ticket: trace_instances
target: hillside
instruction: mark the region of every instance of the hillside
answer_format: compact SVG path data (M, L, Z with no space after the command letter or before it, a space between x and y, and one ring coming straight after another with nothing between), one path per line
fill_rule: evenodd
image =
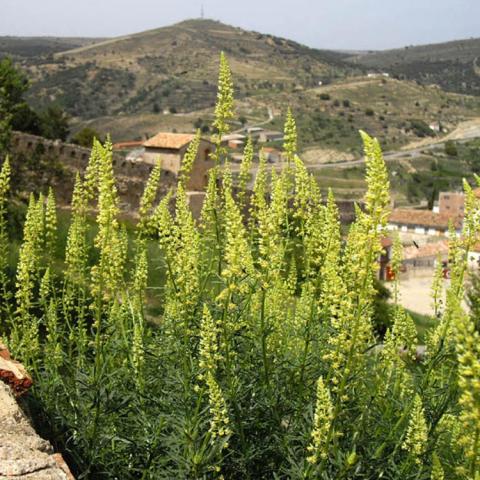
M175 25L108 40L58 53L23 65L32 81L30 98L35 107L54 101L65 108L73 117L94 118L103 115L130 114L169 111L188 112L213 105L216 93L216 81L219 52L223 50L228 56L236 81L236 94L238 98L255 95L263 91L279 91L310 87L335 78L352 74L356 69L343 62L344 54L311 49L289 40L236 28L211 20L188 20Z
M394 149L427 136L435 136L429 125L441 125L443 133L450 131L460 123L480 115L480 97L446 92L434 85L434 77L422 80L398 73L402 80L391 78L366 78L365 73L371 69L381 71L408 65L461 61L462 67L449 73L465 72L479 45L475 40L376 53L340 52L312 49L289 40L245 30L210 20L186 20L171 26L111 39L3 39L4 47L25 70L32 84L28 96L30 103L40 109L53 102L65 108L72 118L72 134L88 124L102 134L111 133L113 141L145 138L161 130L189 131L200 126L207 135L215 100L219 52L227 53L233 74L238 115L249 125L260 125L277 130L282 128L283 116L288 105L292 107L300 128L299 144L308 161L333 161L337 158L346 159L359 154L358 130L363 129L378 137L386 149ZM448 75L440 75L439 81L448 82ZM414 69L415 75L420 75L422 70Z
M286 106L291 106L299 128L299 146L307 162L338 161L347 159L360 153L360 146L358 130L362 129L379 138L385 149L390 150L427 137L433 139L439 135L428 129L431 123L440 123L445 132L451 132L459 123L479 116L480 98L444 92L438 87L422 86L410 81L390 79L375 79L363 77L355 77L336 81L332 84L291 92L265 92L236 101L237 114L246 118L251 125L262 124L266 129L282 130ZM144 113L124 115L103 116L96 119L76 122L74 131L86 125L102 132L110 132L114 141L152 136L159 130L191 131L195 126L210 124L212 120L213 109L209 108L187 114L162 114ZM268 110L275 117L268 123Z
M372 52L354 55L349 58L352 64L376 70L387 71L400 77L418 81L425 84L436 84L448 91L480 95L480 39L476 38L428 45L414 46L377 52Z
M10 56L18 62L24 62L25 66L37 62L44 63L45 57L60 52L74 48L78 48L102 41L102 38L62 37L22 37L0 36L0 58L4 56Z

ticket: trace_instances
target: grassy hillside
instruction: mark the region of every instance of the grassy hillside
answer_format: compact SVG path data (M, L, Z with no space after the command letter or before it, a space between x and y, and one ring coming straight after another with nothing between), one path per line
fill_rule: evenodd
M291 106L299 127L299 144L307 162L328 161L345 160L360 153L358 130L363 129L378 137L387 150L394 149L429 135L436 136L427 126L433 122L440 122L449 132L459 123L477 116L480 109L480 98L476 97L447 93L436 87L421 86L413 82L390 79L381 80L362 77L356 77L337 81L329 85L292 92L263 92L251 97L241 99L236 102L237 114L246 118L249 124L261 123L268 119L268 109L274 114L273 120L264 124L265 128L282 130L286 106ZM165 114L143 113L103 116L96 119L79 121L73 126L75 131L87 125L101 132L110 132L114 141L137 139L150 136L161 130L190 131L200 125L207 125L212 121L213 108L208 108L187 114ZM327 150L334 153L325 157ZM241 128L239 123L235 128Z
M436 44L410 47L363 54L353 56L349 59L353 64L376 70L384 70L400 77L416 80L426 84L434 83L449 91L480 95L480 39L469 39Z
M22 37L0 36L0 57L6 56L10 56L19 61L25 61L26 65L37 62L45 62L44 57L60 52L74 48L78 48L102 41L102 38L62 37Z
M308 48L292 41L228 26L211 20L190 20L171 26L76 48L47 57L42 61L24 65L32 81L31 101L38 106L52 100L65 107L71 115L87 118L109 115L160 112L166 110L186 112L212 106L215 100L218 53L223 50L228 55L236 81L237 97L251 96L263 91L280 91L317 85L320 80L326 81L352 73L356 70L342 61L345 55Z
M277 115L271 125L274 128L281 128L286 105L290 105L294 111L299 129L299 143L302 150L332 148L344 152L359 153L358 130L362 129L379 138L386 150L394 149L428 135L435 137L435 133L428 126L434 122L440 122L445 129L451 130L460 122L479 115L480 107L480 99L476 97L447 93L436 87L418 85L414 82L391 79L374 79L362 77L357 77L336 82L332 84L292 93L278 93L261 95L250 99L250 107L253 111L270 106Z

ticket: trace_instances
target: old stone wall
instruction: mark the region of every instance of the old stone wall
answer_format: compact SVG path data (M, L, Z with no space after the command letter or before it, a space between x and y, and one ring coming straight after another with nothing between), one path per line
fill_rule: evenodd
M13 361L4 346L0 342L0 378L5 381L0 381L0 480L12 479L25 480L75 480L60 454L54 453L52 446L45 440L38 436L27 417L18 404L15 396L25 392L25 388L31 384L31 380L21 364Z
M12 143L12 149L14 154L12 158L13 178L12 185L27 194L31 191L45 191L49 185L53 187L57 198L57 202L61 207L70 205L76 172L84 173L90 156L90 149L19 132L14 132ZM129 161L119 154L114 152L113 163L122 210L127 215L136 212L146 182L153 168L151 164ZM167 171L162 171L159 196L163 194L176 183L176 176Z

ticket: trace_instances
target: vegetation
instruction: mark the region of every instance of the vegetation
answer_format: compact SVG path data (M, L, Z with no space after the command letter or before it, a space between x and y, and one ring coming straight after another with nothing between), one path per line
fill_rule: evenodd
M416 46L357 55L348 59L356 65L389 72L399 78L404 78L417 81L425 85L436 84L446 91L480 95L480 78L478 74L478 54L480 43L480 39L476 38L430 45Z
M297 155L296 123L289 110L285 126L285 155L289 162L282 172L269 175L262 157L251 197L244 190L253 151L249 141L238 185L234 185L228 166L221 172L217 165L226 161L220 138L231 130L233 95L230 68L222 55L214 125L216 148L200 222L192 218L185 189L200 137L190 145L176 189L154 206L161 167L154 168L141 202L134 238L130 240L121 221L112 167L111 144L95 142L85 176L77 177L64 261L57 265L49 254L59 242L54 195L30 197L15 279L10 278L5 263L0 264L0 287L4 293L1 308L1 329L16 357L24 361L36 379L28 403L46 433L64 450L79 478L166 479L176 478L287 479L391 478L396 479L476 479L480 474L479 335L461 305L468 252L478 233L479 204L466 183L466 226L460 238L451 238L451 281L445 306L426 338L427 355L416 359L417 334L412 319L398 304L398 284L393 293L392 326L387 332L383 348L377 348L372 322L380 241L385 232L389 205L388 175L378 142L362 132L366 158L365 210L357 209L357 217L343 243L333 193L323 205L317 185ZM0 262L7 258L9 247L6 215L10 169L7 159L0 173ZM149 323L145 301L148 292L162 300L159 316ZM95 238L87 236L87 213L93 205L97 210ZM149 272L159 268L166 274L152 292L147 290ZM158 243L162 253L158 264L148 261L149 242ZM391 266L398 273L401 259L397 241Z
M80 145L80 146L89 147L94 143L94 139L98 139L101 142L103 142L102 137L97 131L92 128L88 127L84 127L84 128L76 133L72 138L72 143Z
M29 84L25 75L15 68L10 58L6 58L0 61L0 115L2 119L0 123L0 151L4 151L8 149L12 129L43 136L50 139L55 139L66 140L69 133L69 122L68 118L62 110L56 106L50 106L39 113L33 110L25 100L23 95L28 91Z

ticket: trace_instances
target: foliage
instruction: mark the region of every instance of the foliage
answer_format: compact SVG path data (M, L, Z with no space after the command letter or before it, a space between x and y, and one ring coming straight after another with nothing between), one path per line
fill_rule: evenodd
M458 153L457 147L454 141L448 140L450 141L445 142L445 153L449 156L455 157L459 154Z
M72 138L72 143L82 146L90 148L93 144L94 139L99 139L102 143L102 136L94 129L89 127L85 127L77 132Z
M427 355L418 361L415 357L417 340L411 317L399 306L396 286L391 321L383 348L375 337L372 324L379 257L390 205L388 176L378 141L362 132L366 161L366 192L363 211L359 207L346 239L342 239L337 207L331 191L324 205L315 181L295 152L295 122L289 113L286 146L291 160L283 171L270 173L261 154L252 195L245 193L245 175L253 153L250 141L243 160L239 200L229 166L212 168L200 221L193 220L185 190L190 163L182 170L177 189L153 205L161 169L155 167L142 199L135 233L130 240L119 217L120 210L112 165L112 146L95 141L87 171L77 178L72 204L72 216L63 265L53 265L46 247L56 240L54 197L30 196L14 288L6 310L2 311L2 331L15 355L26 363L36 379L28 403L42 427L65 453L79 478L166 479L176 478L283 479L426 479L430 478L475 479L480 475L479 339L471 319L462 311L467 255L478 234L479 204L466 183L466 220L462 237L451 236L451 282L444 310L427 339ZM219 136L228 130L232 109L230 70L222 55L216 126ZM147 318L146 293L157 295L163 304L158 319ZM164 282L147 291L149 270L160 267L167 273ZM148 260L148 245L155 240L162 250L161 266ZM7 163L0 176L0 207L5 205L9 171ZM87 235L87 214L93 206L97 214L94 239ZM7 239L0 234L1 249L9 248ZM134 252L134 262L127 262L129 250ZM217 160L226 152L216 151Z
M23 103L23 93L27 90L28 84L26 77L17 71L14 67L11 59L7 57L0 61L0 153L3 153L8 148L10 140L12 122L16 108Z
M415 119L410 121L410 127L415 134L416 136L420 137L435 136L435 134L433 130L427 125L425 121L417 119Z
M40 113L40 117L42 126L41 130L43 136L49 139L59 139L63 141L67 139L69 132L69 121L68 117L62 109L56 106L50 106L44 111Z

